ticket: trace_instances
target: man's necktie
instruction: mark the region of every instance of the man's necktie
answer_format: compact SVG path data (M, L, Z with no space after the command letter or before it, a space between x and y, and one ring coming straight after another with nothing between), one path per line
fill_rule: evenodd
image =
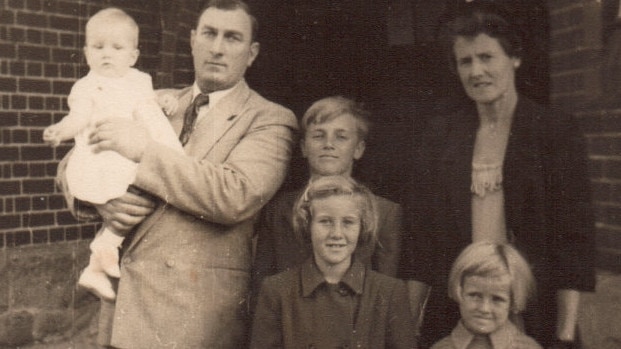
M208 95L200 93L194 99L194 100L186 110L184 116L184 120L183 127L180 134L179 139L183 147L187 143L192 132L194 128L200 107L205 105L209 103L209 99Z

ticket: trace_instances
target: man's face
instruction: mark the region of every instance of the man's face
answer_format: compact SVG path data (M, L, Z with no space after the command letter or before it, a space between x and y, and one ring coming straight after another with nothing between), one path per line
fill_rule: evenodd
M312 124L308 125L302 144L302 154L307 158L312 176L344 175L347 176L351 175L354 161L360 159L364 153L365 145L364 141L359 138L356 119L351 114L345 114L319 124Z
M210 92L227 89L232 87L243 78L246 70L253 62L259 51L259 44L252 41L252 30L251 19L243 9L227 10L222 10L212 7L204 11L200 18L196 29L191 32L191 44L196 81L202 92Z

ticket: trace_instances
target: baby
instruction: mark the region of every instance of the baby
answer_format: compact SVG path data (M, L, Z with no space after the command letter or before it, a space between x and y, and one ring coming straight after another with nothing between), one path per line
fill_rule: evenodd
M86 43L84 49L87 63L90 69L89 74L75 83L68 98L70 113L59 122L46 128L43 134L43 140L55 146L64 141L75 139L75 145L67 164L66 173L69 191L80 200L96 204L103 204L112 199L122 196L135 179L137 164L115 152L110 151L94 152L87 139L97 123L108 118L127 118L141 121L147 126L153 138L181 152L183 149L172 127L158 104L156 95L153 89L150 75L132 68L139 57L138 42L139 29L135 21L121 9L107 8L98 12L89 19L86 25ZM109 277L119 278L118 249L124 238L110 227L104 226L90 245L91 253L89 264L81 275L78 283L106 300L112 300L116 297ZM166 99L170 109L174 108L174 103Z
M437 342L431 349L451 349L466 348L489 349L542 349L536 341L522 332L509 318L510 313L516 318L525 308L528 300L533 294L535 287L534 278L528 264L518 251L509 244L499 244L488 242L478 242L470 245L461 253L453 265L449 277L449 296L459 303L461 319L450 335Z

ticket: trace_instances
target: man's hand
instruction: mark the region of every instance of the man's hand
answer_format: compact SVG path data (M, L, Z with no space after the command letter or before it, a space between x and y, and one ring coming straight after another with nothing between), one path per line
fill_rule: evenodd
M142 122L120 118L102 120L95 125L95 129L91 134L89 138L89 144L94 145L94 151L98 152L106 150L112 150L135 162L140 162L143 154L151 138L146 127Z
M149 199L131 192L128 192L119 198L108 201L107 203L95 206L97 210L107 225L120 235L125 235L136 225L140 223L149 215L154 211L155 203Z

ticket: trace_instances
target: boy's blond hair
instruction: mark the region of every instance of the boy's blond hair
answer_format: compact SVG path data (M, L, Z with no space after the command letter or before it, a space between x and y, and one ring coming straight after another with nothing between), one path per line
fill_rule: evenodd
M350 115L356 120L358 139L361 141L365 141L368 135L371 124L370 117L370 112L365 108L363 104L341 96L333 96L321 99L313 103L305 113L300 123L302 138L306 137L306 131L311 124L321 124L332 120L342 115Z

